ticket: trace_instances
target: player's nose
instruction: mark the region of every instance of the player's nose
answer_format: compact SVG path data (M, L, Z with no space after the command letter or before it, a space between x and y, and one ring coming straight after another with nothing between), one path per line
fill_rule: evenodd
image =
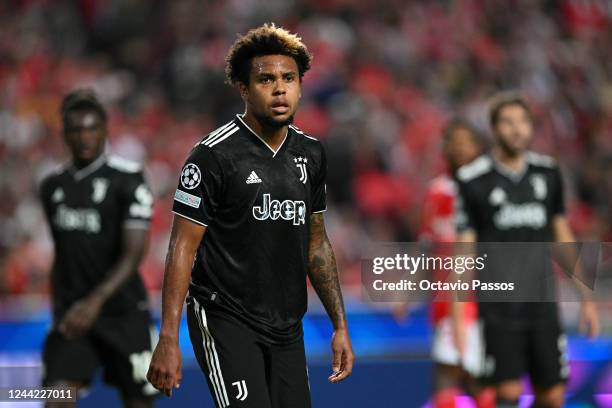
M275 81L275 84L273 92L274 95L284 94L286 93L286 89L284 81L281 79L279 79Z

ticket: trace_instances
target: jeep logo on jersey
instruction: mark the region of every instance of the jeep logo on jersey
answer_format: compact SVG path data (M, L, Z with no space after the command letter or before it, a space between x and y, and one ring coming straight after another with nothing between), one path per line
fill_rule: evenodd
M54 218L55 225L60 229L67 231L82 231L88 233L99 233L101 230L101 218L98 210L85 208L77 209L70 208L60 203Z
M181 185L185 188L189 190L196 188L200 184L201 180L201 173L199 168L195 164L189 163L184 166L181 172Z
M503 205L494 215L494 222L497 228L504 230L511 228L530 227L536 229L543 228L546 224L547 218L546 211L543 205L537 201L533 203L516 204L508 203Z
M288 221L292 220L294 225L305 224L306 214L306 204L302 201L297 201L287 200L283 201L275 200L271 200L270 194L263 194L263 206L254 206L252 210L254 218L261 221L269 219L276 220L280 218Z
M297 166L300 170L300 177L299 181L305 184L307 180L307 174L306 165L308 161L308 159L303 157L297 157L293 159L296 164L296 168Z

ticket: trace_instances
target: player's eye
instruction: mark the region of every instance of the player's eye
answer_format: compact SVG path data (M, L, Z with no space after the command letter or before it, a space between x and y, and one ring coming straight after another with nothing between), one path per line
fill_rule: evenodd
M263 76L265 77L260 77L259 82L263 84L270 84L272 82L272 78L268 76Z
M285 75L284 76L284 80L287 82L291 82L295 80L295 74L287 74Z
M65 130L65 133L70 136L76 136L83 132L88 130L82 127L73 127Z

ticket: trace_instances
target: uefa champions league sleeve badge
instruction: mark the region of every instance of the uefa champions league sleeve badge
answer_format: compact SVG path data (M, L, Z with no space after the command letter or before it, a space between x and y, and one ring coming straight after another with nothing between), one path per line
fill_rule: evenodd
M191 190L197 188L201 181L201 173L200 169L196 165L192 163L187 163L184 167L181 172L181 185L186 189Z

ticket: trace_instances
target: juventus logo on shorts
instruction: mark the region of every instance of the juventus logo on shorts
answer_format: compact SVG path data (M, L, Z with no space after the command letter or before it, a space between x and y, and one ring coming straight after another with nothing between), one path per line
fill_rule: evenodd
M232 385L236 386L238 389L238 393L235 398L241 401L247 400L246 399L248 395L248 392L245 380L240 380L242 381L237 381L232 383Z
M298 167L299 168L301 173L299 181L305 184L307 180L307 175L306 166L308 159L300 156L301 157L294 158L294 162L296 163L296 167Z

